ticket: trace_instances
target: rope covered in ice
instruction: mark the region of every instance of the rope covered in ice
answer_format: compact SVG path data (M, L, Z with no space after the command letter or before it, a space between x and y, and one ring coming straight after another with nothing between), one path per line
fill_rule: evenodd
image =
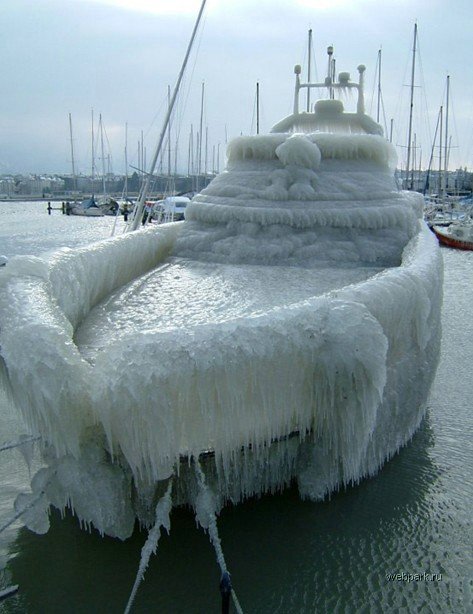
M31 437L19 440L20 441L11 442L7 442L1 445L0 446L0 451L2 451L12 449L19 447L28 443L31 443L39 440L41 436L31 436Z
M0 590L0 601L16 593L19 589L19 585L12 585L12 586L5 588L7 589Z
M147 568L151 554L155 554L161 533L161 527L164 527L169 534L170 528L169 514L172 507L171 493L172 489L173 479L170 478L166 492L158 502L156 506L155 516L156 520L155 524L150 530L146 541L141 551L141 557L134 584L125 609L125 614L128 614L130 611L140 584L144 577L145 572Z
M5 530L24 514L27 511L33 507L40 499L45 492L41 491L36 498L31 501L27 506L19 511L11 518L4 524L0 528L0 534Z
M205 510L205 518L199 515L199 510L196 509L196 517L199 523L204 529L208 529L211 542L214 547L218 563L222 572L222 576L229 579L230 575L227 568L218 532L215 510L208 507ZM204 474L200 465L198 458L194 458L194 463L199 491L199 495L208 500L210 492L206 483ZM231 588L231 594L237 614L244 614L233 587Z
M34 499L33 499L23 508L17 511L14 516L4 523L0 528L0 534L10 526L24 514L35 506L39 501L42 497L46 495L46 490L50 483L53 478L57 474L57 469L49 476L49 480L45 483L43 487Z

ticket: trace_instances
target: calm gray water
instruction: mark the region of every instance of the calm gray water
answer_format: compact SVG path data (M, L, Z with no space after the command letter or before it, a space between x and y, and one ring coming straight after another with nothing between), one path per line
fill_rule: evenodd
M330 501L316 504L300 501L296 490L225 509L218 519L219 532L233 583L244 613L379 612L473 612L473 533L472 529L473 485L473 371L473 253L442 249L445 266L442 355L426 418L411 442L374 478L334 495ZM74 518L53 514L51 530L44 536L35 535L17 523L0 535L0 569L0 589L10 584L20 584L19 594L0 603L0 613L123 613L135 576L146 534L138 531L125 543L80 530ZM195 614L220 612L219 570L209 538L197 528L191 511L179 510L172 512L170 535L162 537L138 593L133 611ZM37 253L64 245L78 245L109 235L113 219L88 219L63 216L56 212L49 219L43 203L0 203L0 254ZM12 503L18 492L28 490L28 470L18 450L0 452L0 525L12 515ZM25 430L11 405L0 391L0 443L14 439ZM393 581L388 574L399 574Z

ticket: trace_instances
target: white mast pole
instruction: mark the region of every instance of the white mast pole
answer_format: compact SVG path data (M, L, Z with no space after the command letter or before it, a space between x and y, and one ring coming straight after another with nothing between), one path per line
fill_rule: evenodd
M95 147L94 140L94 112L92 108L91 110L91 164L92 186L92 192L94 192L95 170L95 152L94 145Z
M408 137L407 159L406 168L406 181L408 181L410 168L411 150L412 129L413 113L414 84L415 72L415 59L416 53L417 31L417 23L415 23L414 32L413 55L412 60L411 83L410 106Z
M446 97L445 125L445 137L444 144L445 142L444 151L444 185L445 197L448 189L448 161L449 137L448 133L449 113L449 94L450 80L450 76L447 76Z
M381 95L381 49L379 49L378 54L378 85L377 106L377 122L379 125L380 117Z
M168 188L170 192L171 190L170 186L171 176L171 122L169 122L168 125L168 179ZM170 103L170 85L168 85L168 106Z
M144 134L142 129L141 131L140 151L141 161L141 169L142 177L144 176L145 170L144 150Z
M312 44L312 29L309 29L308 36L308 77L307 82L310 83L311 81L311 66ZM307 112L310 112L310 88L307 88L307 106L306 108Z
M439 158L438 189L439 196L442 197L444 189L443 184L442 161L442 149L443 127L443 105L440 108L440 122L439 145Z
M69 119L70 135L71 157L72 168L73 182L73 186L75 191L77 191L77 183L75 167L74 152L73 140L72 123L71 113L69 113Z
M204 95L205 85L202 81L201 96L200 124L199 133L198 143L197 162L198 166L197 173L197 177L196 190L199 191L200 177L202 170L202 152L203 130L203 119L204 99Z
M259 110L259 82L257 82L256 85L256 133L258 136L259 132L260 117Z
M190 153L190 161L189 166L190 170L189 175L193 175L194 173L194 169L195 165L194 160L194 137L193 124L191 124L190 137L189 149Z
M103 129L102 116L100 113L99 117L100 131L101 143L101 147L102 169L102 176L103 194L105 197L106 193L106 189L105 170L104 146L103 137Z
M125 127L125 148L124 152L125 156L125 180L124 187L125 197L127 200L128 196L128 162L127 151L128 129L128 125L126 122Z
M205 175L204 181L204 185L206 180L208 168L208 126L206 126L205 133L205 148L204 169L204 177Z
M166 129L169 122L174 105L193 44L206 2L206 0L203 0L191 37L183 63L174 90L171 102L168 108L160 138L152 160L149 173L147 175L134 210L134 215L130 226L130 230L135 230L139 227L143 214L144 204L149 188L151 177L153 176L156 165L162 146L166 132Z

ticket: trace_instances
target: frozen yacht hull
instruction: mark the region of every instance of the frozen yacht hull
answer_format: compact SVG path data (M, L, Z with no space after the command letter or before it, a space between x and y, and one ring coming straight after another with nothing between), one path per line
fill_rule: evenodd
M11 259L0 278L1 353L10 388L33 433L40 433L46 466L32 481L34 496L40 495L39 510L30 524L37 531L47 530L47 506L72 507L78 516L102 532L124 538L131 534L136 516L146 525L152 522L157 495L174 480L173 503L196 502L198 488L192 467L195 459L209 459L205 471L218 505L279 489L296 479L302 496L317 500L333 490L372 474L412 436L424 413L439 353L442 268L437 241L422 220L422 197L397 191L392 175L390 145L377 135L276 135L236 140L230 147L228 169L187 206L186 221L128 234L77 250L63 249L47 258L19 257Z
M54 450L39 486L49 501L61 508L72 502L78 515L104 532L125 537L130 534L136 513L146 522L155 496L153 489L175 471L181 457L192 458L212 449L217 464L211 468L216 492L232 501L287 485L296 477L302 496L318 499L334 489L372 474L412 436L423 415L438 356L441 267L435 237L423 226L405 248L401 265L372 275L366 280L262 313L206 324L161 330L157 327L115 340L89 363L74 341L74 328L109 287L110 291L128 281L122 272L130 267L125 255L140 251L143 271L165 258L181 223L125 237L126 252L120 239L104 242L88 250L62 250L51 261L22 257L10 261L2 285L2 354L14 396L29 425ZM87 274L99 251L102 273ZM180 503L192 496L184 485L180 491ZM294 433L298 435L273 446L268 444ZM102 494L106 483L115 493ZM132 505L134 490L141 494Z

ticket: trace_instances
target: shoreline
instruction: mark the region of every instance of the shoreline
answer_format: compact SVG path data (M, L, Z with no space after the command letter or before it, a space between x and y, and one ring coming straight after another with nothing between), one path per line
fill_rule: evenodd
M32 196L10 197L4 198L0 198L0 203L28 202L41 202L62 203L78 201L80 202L85 199L90 197L86 195L79 196L73 197L56 196L46 197ZM127 197L133 199L138 198L138 194L131 194ZM111 195L112 198L117 199L121 199L123 195Z

